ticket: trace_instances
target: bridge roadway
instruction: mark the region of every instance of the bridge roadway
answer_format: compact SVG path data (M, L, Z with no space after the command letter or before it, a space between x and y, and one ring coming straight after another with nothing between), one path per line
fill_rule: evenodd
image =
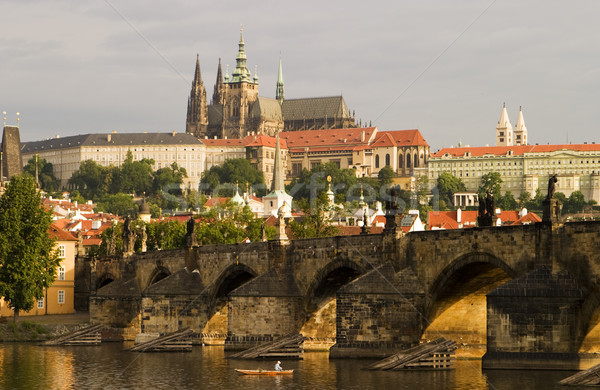
M198 247L176 250L137 253L125 258L94 259L90 264L90 312L92 320L119 329L125 339L141 332L167 332L187 326L203 334L217 329L226 334L226 347L236 349L305 330L309 321L324 321L335 327L335 343L330 356L380 356L417 343L425 336L446 332L461 339L481 333L473 342L488 346L483 365L512 367L522 365L524 360L539 365L579 368L588 364L581 362L600 351L600 293L600 222L575 222L554 226L547 224L402 233L393 231L381 234L296 240L284 245L276 241ZM328 316L320 311L333 303L335 310Z

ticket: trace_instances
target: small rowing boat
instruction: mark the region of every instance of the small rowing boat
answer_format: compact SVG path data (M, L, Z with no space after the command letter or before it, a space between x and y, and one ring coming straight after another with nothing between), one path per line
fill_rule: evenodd
M245 369L235 369L238 373L246 375L286 375L292 374L294 370L280 370L282 371L271 370L255 369L257 370Z

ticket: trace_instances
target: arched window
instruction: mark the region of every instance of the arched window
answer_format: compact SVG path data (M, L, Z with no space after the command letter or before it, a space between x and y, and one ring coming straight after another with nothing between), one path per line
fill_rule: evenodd
M379 168L380 161L379 160L379 155L376 155L375 158L375 168Z
M390 155L388 154L386 154L385 158L385 162L386 166L390 166Z
M403 167L404 158L402 154L400 153L398 156L398 168L400 169L404 168Z
M419 163L417 153L415 153L414 156L414 166L415 168L419 167Z
M407 152L406 159L406 168L410 168L411 166L411 155L408 153Z

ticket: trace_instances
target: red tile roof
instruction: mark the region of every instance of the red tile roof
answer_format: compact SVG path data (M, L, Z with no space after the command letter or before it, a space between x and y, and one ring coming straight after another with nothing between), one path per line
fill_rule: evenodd
M538 215L532 212L528 213L511 224L512 225L520 225L531 224L539 222L543 221L542 220Z
M69 232L66 231L60 228L56 225L54 223L50 226L49 230L49 234L52 238L56 238L58 242L59 241L77 241L77 238Z
M348 145L345 149L350 149L349 145L355 146L359 144L367 144L372 136L376 131L376 127L370 127L366 128L333 129L317 130L288 131L280 133L280 138L287 140L287 145L290 149L297 148L312 147L326 147ZM364 133L364 141L363 138L363 131Z
M255 136L249 136L251 137L249 141L245 146L266 146L274 148L276 147L276 139L277 138L262 134ZM287 149L287 143L285 139L280 139L280 149Z
M412 145L421 146L429 146L428 144L418 129L413 129L409 130L400 130L380 132L390 135L393 139L397 147L398 146L414 146Z
M452 157L463 157L468 151L473 156L493 155L500 156L507 155L509 151L512 151L513 155L523 155L527 153L545 153L554 152L562 150L571 151L600 151L600 144L571 144L567 145L532 145L510 146L467 147L453 148L444 148L432 154L432 157L442 157L447 154Z

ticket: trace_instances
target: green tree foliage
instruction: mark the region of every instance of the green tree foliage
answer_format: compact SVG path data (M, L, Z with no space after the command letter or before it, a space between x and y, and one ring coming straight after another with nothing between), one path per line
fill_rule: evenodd
M503 210L515 210L518 208L518 204L513 195L511 191L506 191L506 193L505 194L500 196L496 202L496 206L502 209Z
M108 169L98 164L92 160L85 160L80 165L79 169L75 171L69 180L69 184L79 191L82 196L87 199L95 199L107 193L108 189L107 183Z
M116 193L118 194L104 196L101 200L98 201L96 208L99 211L110 213L122 216L128 216L136 217L139 211L139 206L135 203L133 199L130 195L123 193Z
M163 220L165 221L152 222L147 225L147 246L148 250L159 250L174 249L184 247L186 243L186 238L187 228L186 224L181 223L175 220Z
M583 211L585 206L586 206L586 202L583 193L580 191L573 191L569 197L561 200L563 203L562 214L574 214L579 213ZM555 196L560 193L556 193Z
M49 193L53 193L59 190L60 186L60 181L54 176L53 169L53 165L42 158L37 158L37 171L38 181L41 189ZM29 160L27 164L24 168L24 172L28 173L30 175L35 178L36 172L36 158L34 157Z
M489 192L493 195L496 200L500 199L501 193L501 187L502 181L500 173L496 172L491 172L484 174L481 178L481 183L478 190L478 194L480 198L484 196Z
M211 167L209 170L204 172L201 179L201 187L203 192L217 196L232 197L234 194L236 182L240 189L248 187L252 187L259 197L267 194L263 172L258 170L252 166L248 160L244 159L228 159L221 165Z
M170 167L159 168L154 174L153 185L153 193L167 192L174 195L182 195L181 186L183 183L183 179L187 177L187 173L184 167L179 167L177 163L172 163Z
M442 205L448 206L453 204L453 197L454 193L466 191L465 185L460 178L458 178L448 173L444 172L440 174L437 180L437 191L439 195L439 200L440 210L442 210Z
M382 186L383 185L388 185L392 183L395 176L396 176L394 171L390 166L386 166L380 170L378 174L378 179Z
M519 209L526 208L528 203L531 199L531 195L529 192L525 191L523 192L521 192L517 201L518 201L518 205Z
M41 206L41 198L36 188L34 180L30 175L13 176L0 200L0 294L14 311L15 319L20 312L32 309L36 299L43 297L44 289L50 286L55 279L56 269L60 263L54 239L50 237L48 232L52 221L52 214Z
M152 165L154 164L154 160L148 159L143 159L139 161L134 161L132 152L128 150L125 160L119 168L111 171L112 175L111 186L111 193L115 194L120 192L127 193L134 193L140 195L147 193L151 193L154 179Z
M251 241L262 241L262 219L255 219L250 209L246 206L241 208L228 202L224 208L220 209L212 209L205 215L201 219L196 225L196 232L198 241L204 245L217 244L230 244L243 242L248 239ZM264 227L267 238L272 239L275 233L275 229L271 227Z
M310 238L334 236L339 234L339 228L331 224L330 214L328 212L329 206L325 191L317 198L316 206L311 207L310 203L304 199L299 201L298 204L303 211L305 215L300 221L293 220L289 222L289 226L296 238Z
M542 210L542 201L543 201L545 197L541 192L540 188L537 188L536 191L535 195L533 198L526 202L525 206L528 210L529 211L534 211L541 212Z

